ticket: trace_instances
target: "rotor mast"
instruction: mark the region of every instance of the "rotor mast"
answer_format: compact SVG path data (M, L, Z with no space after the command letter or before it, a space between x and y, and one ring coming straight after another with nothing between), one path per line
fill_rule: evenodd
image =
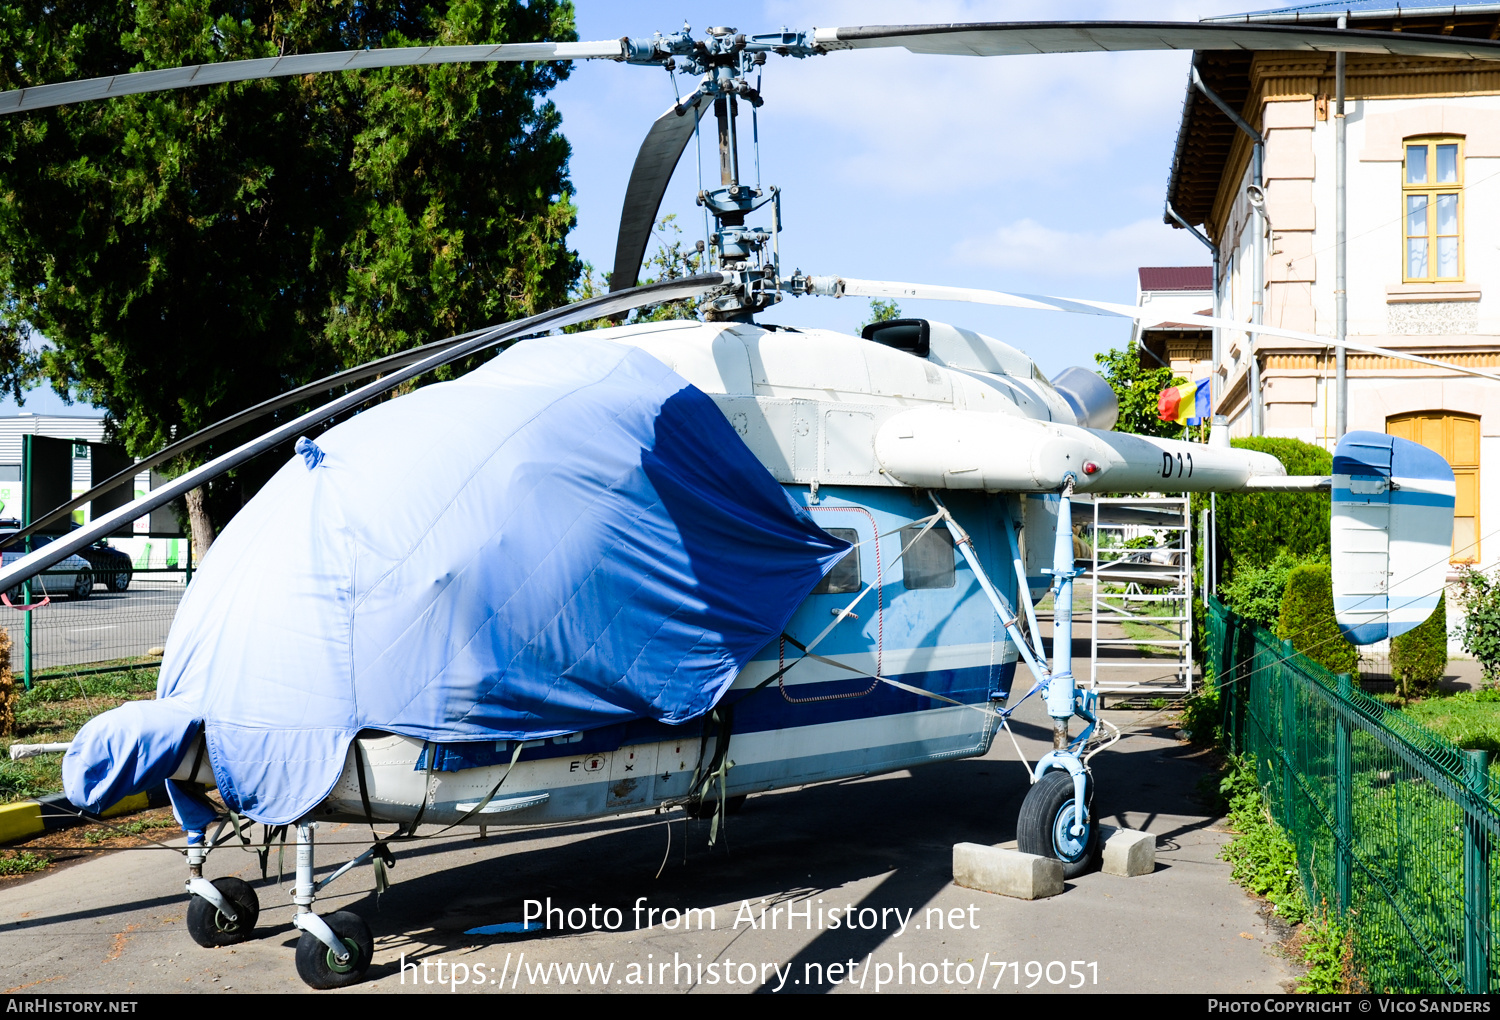
M720 186L698 192L697 200L716 220L710 243L716 268L731 277L732 283L704 300L705 317L711 320L745 319L782 299L776 241L779 230L779 188L744 184L740 181L737 120L741 100L758 109L764 100L750 79L751 72L765 63L767 53L806 58L820 52L807 34L787 31L749 36L727 27L708 28L706 39L693 39L686 24L681 32L629 44L629 63L659 63L670 71L703 75L699 90L713 97L720 168ZM746 225L747 215L769 204L774 205L771 229Z

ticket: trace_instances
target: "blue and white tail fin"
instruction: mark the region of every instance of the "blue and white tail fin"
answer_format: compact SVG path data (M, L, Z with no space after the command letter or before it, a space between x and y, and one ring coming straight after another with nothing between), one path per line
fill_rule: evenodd
M1333 457L1331 540L1334 611L1346 639L1357 645L1369 644L1413 630L1430 616L1439 601L1449 567L1455 500L1455 481L1452 469L1441 456L1421 445L1380 433L1351 431L1338 444Z

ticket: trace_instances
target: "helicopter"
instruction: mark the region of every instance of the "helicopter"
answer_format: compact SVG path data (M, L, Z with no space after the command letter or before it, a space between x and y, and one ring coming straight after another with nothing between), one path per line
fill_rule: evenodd
M1366 642L1416 626L1452 537L1453 474L1440 459L1401 439L1351 432L1336 450L1332 478L1288 478L1273 456L1231 448L1222 425L1202 444L1114 432L1116 399L1103 379L1080 367L1049 379L1024 352L1001 340L926 318L873 323L859 335L756 323L754 315L791 296L937 298L1151 321L1149 311L1099 302L783 271L779 189L748 186L739 175L740 109L765 102L749 77L772 56L804 59L875 47L972 56L1124 49L1314 49L1500 60L1500 43L1400 33L1231 25L1078 22L856 27L748 35L726 27L640 39L316 53L157 70L0 93L0 114L215 82L444 61L601 59L680 71L699 80L651 125L630 173L608 293L353 367L267 401L174 443L28 526L34 532L131 475L286 406L347 386L347 391L0 569L6 592L81 547L251 458L295 440L296 454L226 528L204 560L172 626L155 701L130 703L89 721L63 759L68 798L89 812L165 780L188 839L188 932L205 948L252 938L260 905L249 884L202 874L226 820L210 789L239 817L296 830L297 973L315 989L359 983L374 957L370 928L357 914L316 912L317 891L362 862L382 862L421 826L538 825L664 806L718 816L746 794L987 753L1020 702L1041 696L1053 725L1053 749L1028 767L1017 844L1081 875L1099 855L1091 758L1118 736L1072 671L1073 498L1094 492L1331 489L1339 621ZM639 269L672 170L710 112L720 145L720 184L697 199L714 220L711 272L638 286ZM322 820L395 824L397 830L320 880L315 877L315 828ZM683 298L700 300L704 321L636 323L559 336L561 328ZM361 408L433 369L498 347L502 352L468 375ZM369 497L390 462L412 464L413 505L394 515ZM1041 639L1035 604L1050 590L1055 605L1051 655ZM1251 331L1329 346L1330 339L1259 325ZM1246 323L1174 313L1172 319L1246 331ZM265 555L271 533L297 546ZM306 432L347 414L314 441Z

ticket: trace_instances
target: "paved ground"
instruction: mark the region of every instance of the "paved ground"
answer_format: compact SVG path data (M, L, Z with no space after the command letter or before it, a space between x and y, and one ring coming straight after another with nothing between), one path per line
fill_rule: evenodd
M1131 737L1095 759L1099 808L1106 821L1147 829L1159 837L1157 872L1135 879L1087 874L1051 900L1024 902L958 888L951 883L951 845L960 841L999 843L1012 839L1025 779L1003 737L988 758L931 765L913 772L758 796L729 821L727 846L707 849L707 823L647 814L554 829L493 831L485 842L466 835L401 849L393 888L377 901L368 867L341 878L320 910L350 909L367 919L376 937L377 955L368 983L348 991L448 992L458 974L460 992L515 991L552 989L849 992L849 972L864 991L959 989L1058 991L1081 982L1080 991L1280 991L1293 973L1271 950L1273 937L1215 855L1226 838L1193 793L1205 769L1153 713L1111 712ZM257 885L263 909L257 939L230 950L198 949L185 932L182 858L163 850L122 851L30 880L0 884L0 988L10 991L304 991L294 969L289 887L261 881L254 856L224 848L210 858L209 877L235 874ZM521 920L526 899L559 907L620 911L619 929L471 936L467 928ZM636 904L648 909L713 908L714 928L687 931L636 923ZM1034 758L1048 733L1040 706L1027 705L1020 729L1026 754ZM817 911L851 907L871 928L819 927ZM322 827L319 837L327 843L362 840L363 826ZM613 968L590 978L561 974L550 965L587 964ZM327 846L321 859L331 865L352 856L356 846ZM787 905L800 912L787 931Z
M185 589L178 575L167 575L171 580L149 580L137 575L125 593L109 593L98 585L90 599L75 601L59 597L32 613L33 669L39 671L148 654L149 648L164 646L175 610ZM22 667L24 624L19 613L6 613L4 622L12 639L12 667L19 673Z

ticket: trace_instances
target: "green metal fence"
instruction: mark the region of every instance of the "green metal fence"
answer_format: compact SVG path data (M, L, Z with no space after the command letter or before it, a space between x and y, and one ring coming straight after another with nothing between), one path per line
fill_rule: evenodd
M1500 886L1489 865L1490 848L1500 839L1500 790L1484 752L1466 752L1358 690L1346 674L1337 675L1297 653L1286 643L1210 598L1207 615L1208 661L1216 672L1230 750L1253 758L1273 815L1295 841L1302 882L1311 903L1324 904L1354 926L1357 960L1373 991L1500 991L1500 958L1491 935L1500 919Z

